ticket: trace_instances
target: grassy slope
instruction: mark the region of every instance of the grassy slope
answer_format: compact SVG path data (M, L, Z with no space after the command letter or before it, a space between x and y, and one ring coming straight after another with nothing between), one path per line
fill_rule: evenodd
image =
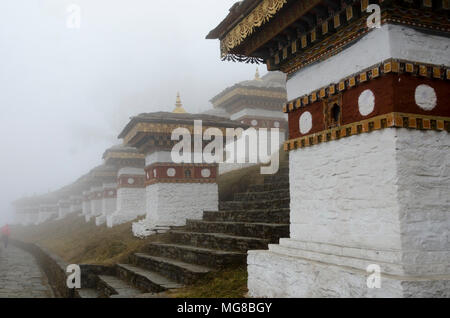
M140 249L146 244L156 239L156 237L151 237L147 239L143 240L133 237L131 230L131 222L110 229L105 226L96 227L94 221L86 223L84 218L75 215L71 215L62 220L51 222L37 226L31 227L17 227L13 228L12 233L13 237L26 241L40 244L61 257L66 261L70 263L87 264L96 264L109 265L122 262L126 262L128 255Z
M177 290L173 290L168 293L169 297L182 298L244 298L248 292L247 285L247 269L244 265L240 267L226 269L216 272L212 272L192 285Z
M111 265L117 263L126 262L129 255L140 250L150 242L159 240L164 236L152 236L144 240L133 237L131 230L131 222L109 229L105 226L96 227L93 221L86 223L83 217L72 215L63 220L55 221L32 227L13 227L12 232L13 237L22 240L40 244L70 263ZM232 268L212 273L193 285L171 293L171 297L244 297L247 291L247 272L245 267ZM262 184L264 179L259 170L260 166L254 166L227 173L218 178L220 201L231 200L234 193L246 191L248 186L252 184ZM280 157L280 162L286 162L287 156L283 151Z

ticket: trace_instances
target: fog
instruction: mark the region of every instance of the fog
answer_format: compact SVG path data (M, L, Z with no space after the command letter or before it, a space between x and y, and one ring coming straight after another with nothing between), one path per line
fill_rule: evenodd
M227 86L253 77L256 66L221 61L219 57L219 42L205 39L206 34L222 20L235 0L182 0L160 1L138 0L1 0L0 5L0 108L0 131L2 138L0 175L2 179L0 198L0 225L13 219L11 202L19 197L45 193L54 190L73 181L101 162L101 156L105 149L120 142L116 137L132 115L143 112L170 111L174 108L176 93L180 92L184 108L191 113L200 112L212 107L208 101ZM81 23L79 29L67 28L68 6L73 2L81 7ZM260 72L265 73L265 68L260 67Z

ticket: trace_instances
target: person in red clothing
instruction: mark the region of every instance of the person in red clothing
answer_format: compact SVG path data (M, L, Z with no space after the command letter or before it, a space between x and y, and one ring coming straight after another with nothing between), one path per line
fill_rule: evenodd
M2 240L4 243L5 248L7 248L8 244L8 242L10 234L10 229L8 224L6 224L6 225L2 227L1 232Z

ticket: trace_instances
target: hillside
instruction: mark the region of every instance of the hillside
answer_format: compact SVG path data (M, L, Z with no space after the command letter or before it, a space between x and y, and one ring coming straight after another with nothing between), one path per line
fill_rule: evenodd
M36 226L30 227L14 227L12 231L13 238L29 242L38 243L64 259L67 263L109 265L125 261L130 253L138 250L147 243L155 240L155 236L143 240L133 237L131 230L131 222L120 225L111 229L104 226L97 227L93 220L87 224L82 216L75 215L70 215L62 220L50 222Z
M163 234L149 237L145 239L135 238L132 234L131 225L134 221L123 224L110 229L104 225L97 228L93 220L88 223L78 214L73 214L62 220L49 222L37 226L27 227L17 226L12 228L12 234L13 238L28 242L38 243L62 258L68 263L110 265L127 262L129 255L142 251L147 244L165 239ZM191 286L178 290L169 296L175 297L244 297L246 293L247 273L245 266L225 269L208 276ZM260 166L256 165L243 169L229 172L218 177L219 189L219 196L221 201L230 200L235 192L246 192L250 184L262 184L265 178L259 172ZM287 158L283 151L280 161L286 163Z
M158 240L158 236L152 236L143 240L133 237L131 230L132 221L110 229L105 226L96 227L93 219L87 224L83 217L75 214L69 216L62 220L49 222L35 226L16 226L12 228L13 238L29 242L38 243L70 263L82 263L108 265L118 263L126 260L129 254L136 252L148 243ZM227 173L218 178L220 200L227 200L236 192L244 192L250 184L259 184L263 182L263 178L259 173L259 166L254 166Z

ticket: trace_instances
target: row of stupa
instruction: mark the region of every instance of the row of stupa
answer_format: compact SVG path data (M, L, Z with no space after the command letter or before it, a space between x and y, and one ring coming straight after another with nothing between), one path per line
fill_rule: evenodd
M128 222L142 216L146 217L132 226L136 236L146 236L157 230L175 226L184 225L186 219L200 219L204 210L218 210L218 195L217 176L221 173L242 167L238 164L192 163L174 163L171 156L171 151L176 142L171 140L171 133L177 128L187 128L194 139L194 121L201 120L203 129L202 133L209 128L219 128L225 137L227 128L279 128L283 139L287 126L287 117L281 110L287 99L284 75L280 72L271 72L261 78L257 69L254 80L241 82L226 89L212 99L213 109L200 114L188 114L184 108L178 93L174 112L163 112L145 113L132 117L118 137L124 141L106 150L103 155L103 163L73 183L57 191L43 195L19 199L14 202L17 223L24 225L40 224L51 220L65 218L68 214L76 213L85 218L86 222L94 221L97 226L105 224L110 227Z

